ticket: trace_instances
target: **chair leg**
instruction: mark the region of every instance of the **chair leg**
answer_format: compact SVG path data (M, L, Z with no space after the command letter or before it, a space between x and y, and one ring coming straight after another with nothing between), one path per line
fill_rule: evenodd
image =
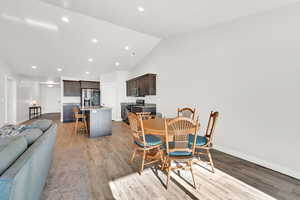
M189 166L191 173L194 185L195 190L196 189L196 185L193 171L192 166L193 164L191 160L189 162Z
M144 149L143 153L142 160L141 170L140 168L140 174L144 169L144 165L146 156L146 152Z
M171 160L170 159L168 164L169 164L168 168L167 172L168 170L167 178L166 189L168 189L169 182L171 173Z
M130 166L131 165L135 157L136 153L136 151L138 150L134 149L133 153L129 162Z
M76 119L75 128L75 135L77 135L78 121L77 117Z
M164 160L163 153L160 149L159 147L158 150L158 151L160 155L160 158L161 166L163 166Z
M166 164L167 158L165 158L167 157L163 158L161 168L161 170L164 170Z
M195 154L197 159L197 160L201 161L200 154L201 153L197 153Z
M214 173L214 165L211 154L208 148L207 151L209 159L210 164L212 168L212 172Z
M85 118L83 119L84 121L85 128L87 135L88 133L88 131L87 122Z

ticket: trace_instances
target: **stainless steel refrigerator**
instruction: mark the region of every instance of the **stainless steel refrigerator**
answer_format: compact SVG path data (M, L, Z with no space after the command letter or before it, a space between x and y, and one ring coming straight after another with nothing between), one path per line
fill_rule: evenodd
M81 102L82 106L98 106L102 105L100 103L100 90L98 89L82 89L81 94Z

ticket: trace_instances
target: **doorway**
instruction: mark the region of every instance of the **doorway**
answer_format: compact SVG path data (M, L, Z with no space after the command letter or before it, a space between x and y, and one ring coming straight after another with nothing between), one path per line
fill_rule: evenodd
M40 86L41 102L40 101L42 108L44 114L49 113L60 113L60 109L61 103L60 98L61 93L60 92L60 86L58 85L51 85L49 88L49 85L45 85L41 84Z
M5 106L5 123L11 124L15 124L17 123L16 116L16 109L17 105L16 101L17 91L17 86L16 81L15 79L10 77L6 77L6 93L5 97L6 101Z

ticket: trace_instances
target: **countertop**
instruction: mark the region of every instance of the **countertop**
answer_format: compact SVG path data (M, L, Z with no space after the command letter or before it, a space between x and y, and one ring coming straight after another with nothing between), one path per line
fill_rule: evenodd
M85 111L92 110L107 109L112 109L110 107L98 106L86 106L84 107L80 107L80 110Z
M146 108L150 107L149 108L157 107L156 106L155 104L146 104L144 105L134 105L134 107Z
M126 105L124 106L129 105L131 105L135 107L144 107L142 108L149 107L156 107L156 104L152 104L146 103L143 105L136 104L135 102L124 102L120 104L122 105Z

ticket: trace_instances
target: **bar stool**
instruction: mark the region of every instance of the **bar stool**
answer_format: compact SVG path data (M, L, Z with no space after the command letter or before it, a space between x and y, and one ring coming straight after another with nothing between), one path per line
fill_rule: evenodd
M76 120L75 127L75 134L79 133L78 132L77 130L78 128L79 120L81 119L82 122L84 126L84 128L87 134L88 132L87 124L86 120L86 116L85 114L81 114L79 108L76 106L74 106L73 109L72 109Z

